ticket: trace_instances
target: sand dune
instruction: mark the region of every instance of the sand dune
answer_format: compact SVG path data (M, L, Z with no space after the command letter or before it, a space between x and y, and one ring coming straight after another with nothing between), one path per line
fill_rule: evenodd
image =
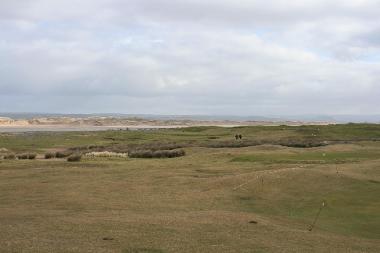
M242 126L265 125L302 125L306 124L321 125L331 124L331 122L313 122L291 121L240 121L218 120L201 120L179 119L160 120L156 119L130 118L122 117L85 117L81 118L67 117L44 117L28 119L14 119L7 117L0 117L0 126L2 129L9 128L42 129L46 128L53 129L72 128L85 129L92 128L101 130L106 127L113 128L124 128L128 127L135 128L170 128L177 127L200 126L220 126L227 127Z

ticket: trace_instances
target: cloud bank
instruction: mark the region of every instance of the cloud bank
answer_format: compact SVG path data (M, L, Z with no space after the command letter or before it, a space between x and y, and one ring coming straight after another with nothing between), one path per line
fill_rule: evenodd
M130 113L193 114L281 115L290 114L380 114L380 75L380 2L367 0L326 1L322 0L268 1L248 0L237 1L229 0L184 0L180 1L168 0L90 0L75 1L71 0L5 0L0 2L0 111L23 111L78 113L98 113L107 112Z

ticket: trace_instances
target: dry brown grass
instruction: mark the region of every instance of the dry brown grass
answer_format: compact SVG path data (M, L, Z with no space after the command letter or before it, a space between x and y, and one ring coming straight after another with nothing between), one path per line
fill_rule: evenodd
M98 157L94 159L83 156L81 163L69 163L62 159L39 159L35 161L21 160L0 160L0 252L105 252L186 252L218 252L222 253L261 252L380 252L379 207L380 182L379 156L366 155L380 153L380 143L364 142L348 145L344 144L302 149L273 145L263 145L235 148L187 147L185 156L172 159L136 159L111 157ZM338 175L334 163L321 164L283 163L281 156L296 159L318 153L340 154L340 152L354 153L363 158L338 164ZM307 231L319 208L321 200L326 200L327 205L312 232ZM263 160L239 162L233 160L242 156L259 156ZM267 161L273 153L279 159Z

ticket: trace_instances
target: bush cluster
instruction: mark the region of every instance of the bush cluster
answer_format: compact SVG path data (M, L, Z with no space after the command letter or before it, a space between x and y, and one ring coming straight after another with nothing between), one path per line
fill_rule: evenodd
M68 157L74 153L70 151L59 151L55 153L55 157L58 158L64 158Z
M185 151L181 149L177 150L155 150L157 151L149 150L140 150L130 151L127 155L131 158L171 158L183 156L185 155Z
M153 142L151 143L141 144L133 148L136 150L144 150L157 151L161 150L164 151L177 149L187 147L191 145L188 143L171 143Z
M31 160L35 159L37 155L34 153L26 153L22 154L19 154L15 156L20 160L30 159Z
M120 153L124 154L132 151L133 152L139 150L140 152L147 151L171 150L192 146L193 146L193 142L184 142L180 143L174 142L160 142L156 141L154 142L138 144L128 144L124 143L120 144L112 144L107 146L95 145L81 146L70 148L65 151L71 154L74 153L80 153L84 154L96 152L105 152ZM58 155L63 157L64 155ZM64 156L66 157L69 155Z
M51 159L56 157L56 153L50 152L49 152L45 154L45 159Z
M12 153L10 154L3 155L5 156L2 158L9 160L15 160L16 159L16 155Z
M28 155L28 159L32 160L35 159L36 159L37 155L38 154L33 153L29 153Z
M87 146L82 146L70 148L67 150L74 152L100 152L105 150L105 146L95 145L89 145Z
M82 157L81 154L74 154L70 155L67 159L68 162L78 162L80 161Z
M209 142L205 143L201 145L201 146L209 148L239 148L244 147L255 146L263 144L265 144L259 141L248 141L250 140L242 141L237 141L233 140L235 141L227 141Z
M279 145L288 147L299 148L308 148L324 146L328 145L328 143L326 142L315 141L309 140L296 140L288 139L290 140L285 139L285 140L278 141L268 140L258 140L226 141L222 141L206 142L200 145L203 147L212 148L237 148L254 146L266 144Z
M321 142L303 141L283 141L278 143L278 144L282 146L297 148L308 148L317 147L326 146L329 144L325 142Z

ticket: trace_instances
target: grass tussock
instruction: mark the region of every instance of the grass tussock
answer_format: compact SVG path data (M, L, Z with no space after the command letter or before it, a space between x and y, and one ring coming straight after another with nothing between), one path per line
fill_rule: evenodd
M137 150L129 152L128 155L131 158L171 158L183 156L185 155L185 151L181 149L177 150L158 150L154 151L150 150Z

